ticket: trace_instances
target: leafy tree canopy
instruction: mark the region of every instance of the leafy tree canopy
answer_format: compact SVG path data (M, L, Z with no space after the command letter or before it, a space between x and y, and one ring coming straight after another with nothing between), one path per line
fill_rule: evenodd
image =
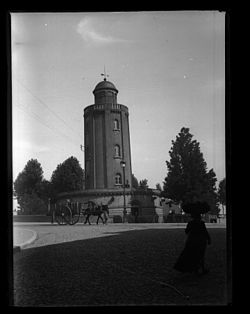
M136 189L139 187L139 184L137 179L133 173L132 176L132 187Z
M219 182L218 195L219 201L222 205L226 205L226 178L225 178Z
M54 193L67 192L84 189L83 188L84 178L84 171L81 167L79 162L76 157L71 156L71 157L64 161L63 163L58 165L56 169L52 174L51 180L52 188Z
M160 184L161 183L157 183L156 185L156 189L160 191L161 192L162 192L162 188Z
M35 215L42 214L46 214L47 212L47 201L46 201L42 199L34 192L33 192L29 194L25 193L19 200L19 203L21 211L21 214L26 214L30 215L31 214Z
M140 180L139 185L139 187L138 188L142 190L147 190L149 188L148 185L148 180L146 179L142 179L144 180Z
M193 135L189 133L189 128L183 127L178 135L175 141L172 141L172 146L169 152L170 160L166 162L168 170L167 176L165 179L163 188L165 196L178 202L182 201L184 203L207 202L212 210L217 210L217 197L215 184L217 180L213 169L207 171L207 165L200 150L199 143L195 140L193 140Z
M14 183L14 196L16 196L22 213L28 214L42 212L46 212L46 208L47 194L45 187L49 183L43 177L43 171L40 163L35 159L31 159L26 164L23 171L19 173Z
M18 197L26 193L30 194L33 192L37 192L39 191L39 187L41 183L43 180L43 171L40 163L35 159L30 159L27 163L24 169L21 173L19 173L15 181L14 182L14 195Z

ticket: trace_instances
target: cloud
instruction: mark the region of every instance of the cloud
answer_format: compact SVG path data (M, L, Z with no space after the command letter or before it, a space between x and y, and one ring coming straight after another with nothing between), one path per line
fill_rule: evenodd
M76 29L78 34L80 34L84 41L88 43L101 44L109 44L121 42L127 42L127 40L119 38L116 38L109 35L105 35L101 33L96 31L94 25L93 21L89 18L83 18L78 24Z

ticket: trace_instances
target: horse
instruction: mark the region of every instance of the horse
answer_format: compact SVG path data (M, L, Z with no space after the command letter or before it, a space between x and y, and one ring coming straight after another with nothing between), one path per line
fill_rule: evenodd
M97 226L100 218L104 224L106 224L108 219L109 212L108 205L99 205L95 207L94 206L92 202L92 206L89 206L84 210L83 215L87 216L86 217L84 224L89 223L90 226L91 224L89 219L91 215L96 216L97 216L97 220L96 222ZM104 217L101 216L103 215Z
M104 225L105 223L106 225L108 218L109 214L109 210L108 205L102 205L97 207L99 207L98 211L99 210L101 212L98 216L97 220L97 224L98 224L100 217L101 219ZM101 215L103 214L103 219ZM104 222L103 220L104 217Z

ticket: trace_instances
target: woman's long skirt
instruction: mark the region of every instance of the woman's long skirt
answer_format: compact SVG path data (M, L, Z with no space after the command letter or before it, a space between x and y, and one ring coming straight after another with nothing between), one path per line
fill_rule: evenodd
M201 265L204 260L204 258L206 247L206 240L200 239L187 239L185 246L174 266L174 270L175 269L181 272L193 272L198 271Z

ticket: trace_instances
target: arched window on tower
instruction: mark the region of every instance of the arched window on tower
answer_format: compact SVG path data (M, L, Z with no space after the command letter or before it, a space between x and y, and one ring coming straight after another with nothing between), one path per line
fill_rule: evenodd
M115 145L114 150L115 148L115 157L121 157L120 150L120 146L119 145Z
M120 173L116 173L115 178L115 185L122 185L122 178Z
M115 119L114 122L114 130L119 130L120 129L119 124L119 123L118 119Z

